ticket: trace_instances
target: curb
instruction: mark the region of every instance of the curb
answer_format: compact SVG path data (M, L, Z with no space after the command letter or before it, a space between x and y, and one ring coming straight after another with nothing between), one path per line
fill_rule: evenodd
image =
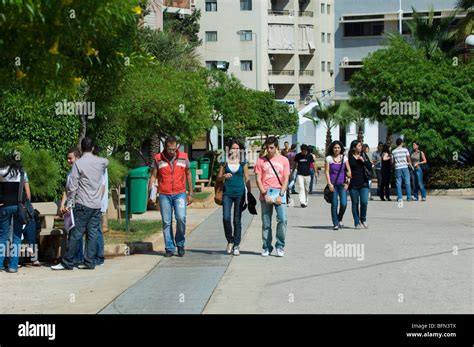
M431 189L427 190L427 195L436 196L474 196L474 188L464 188L462 189Z

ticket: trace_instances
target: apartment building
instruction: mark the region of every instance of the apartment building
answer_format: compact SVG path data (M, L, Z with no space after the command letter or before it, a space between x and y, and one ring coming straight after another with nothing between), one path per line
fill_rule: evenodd
M402 33L407 36L409 32L406 22L412 18L413 8L418 12L428 13L433 6L435 13L435 18L440 18L448 15L453 12L456 4L456 0L401 0L401 7L399 0L335 0L335 64L334 68L335 74L335 92L333 98L334 103L349 99L350 88L348 82L353 73L362 67L362 59L372 52L382 48L382 33L390 31L399 31L399 14L401 9L402 27ZM382 124L377 123L373 124L367 122L364 126L364 140L374 149L379 141L385 141L386 133L386 127ZM336 129L333 138L338 138L344 143L349 145L351 141L357 138L357 131L355 123L345 129Z
M163 29L163 14L164 12L172 14L183 15L190 15L194 9L194 0L149 0L147 6L148 14L144 18L144 26L154 29Z

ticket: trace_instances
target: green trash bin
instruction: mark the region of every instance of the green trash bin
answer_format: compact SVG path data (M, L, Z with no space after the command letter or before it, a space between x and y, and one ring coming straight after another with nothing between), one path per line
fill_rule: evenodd
M199 178L202 179L208 179L209 177L209 171L210 163L210 159L206 157L203 157L199 159L199 169L202 170L202 173Z
M145 213L147 209L148 194L149 166L143 166L129 171L128 179L127 184L128 184L129 206L129 213L134 213L138 214Z
M195 189L196 181L197 161L191 161L190 164L190 168L192 176L192 181L193 187L192 186L193 191ZM186 179L186 185L188 191L189 189L189 187Z

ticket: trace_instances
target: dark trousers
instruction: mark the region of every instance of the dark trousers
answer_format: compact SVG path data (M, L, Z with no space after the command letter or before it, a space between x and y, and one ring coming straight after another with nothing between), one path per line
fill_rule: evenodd
M384 196L385 193L385 198L388 199L390 198L390 185L391 175L390 171L386 172L382 171L381 176L382 176L381 181L381 183L379 191L379 195L382 200Z
M241 218L242 213L241 208L241 203L244 196L237 197L233 197L223 194L223 220L225 235L228 243L233 243L234 247L239 245L241 241L241 233L242 229ZM234 205L233 228L232 227L231 215L232 205Z
M65 254L62 260L62 264L67 268L72 268L75 264L75 256L78 249L80 240L83 238L84 233L86 233L86 244L84 258L84 265L92 269L95 267L96 263L98 240L98 234L100 231L100 221L101 213L100 209L94 209L78 204L77 204L74 210L75 227L71 230L71 234L68 241L68 246Z

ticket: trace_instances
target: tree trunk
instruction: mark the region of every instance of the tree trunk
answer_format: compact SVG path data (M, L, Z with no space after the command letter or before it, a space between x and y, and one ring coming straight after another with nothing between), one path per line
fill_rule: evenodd
M150 154L149 163L150 165L154 162L153 161L154 156L160 152L161 137L160 135L155 133L152 137L150 143Z
M332 136L331 131L328 126L326 134L325 152L326 153L329 147L332 142Z
M358 136L357 140L361 142L362 143L364 143L364 135L363 131L362 126L363 125L359 124L358 129Z
M82 140L86 137L87 125L87 120L86 115L81 115L79 116L80 120L80 129L78 143L78 148L81 148L81 144Z
M389 148L391 147L392 137L392 131L389 127L387 130L387 132L385 142L388 146Z

